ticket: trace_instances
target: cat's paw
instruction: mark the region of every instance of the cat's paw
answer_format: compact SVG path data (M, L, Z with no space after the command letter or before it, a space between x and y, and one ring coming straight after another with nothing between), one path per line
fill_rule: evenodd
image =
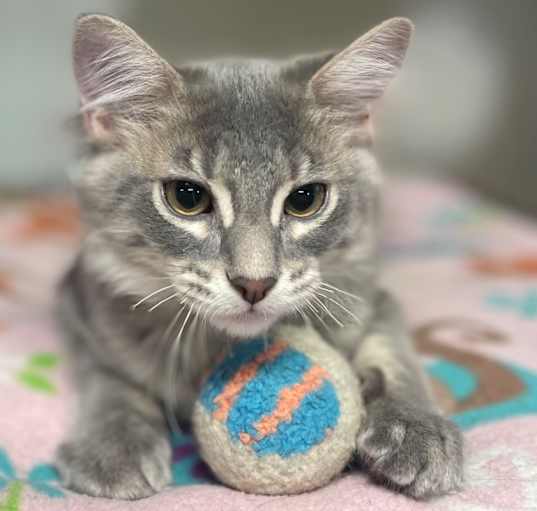
M378 400L369 406L367 420L358 437L357 444L358 456L373 478L387 485L418 499L423 499L459 490L463 481L463 446L461 433L453 423L439 415L421 410L407 404L388 401Z
M130 500L147 497L163 489L171 481L171 446L166 435L140 420L130 420L121 428L104 424L96 429L85 431L82 435L78 435L60 447L58 451L56 464L65 486L77 492L93 496Z

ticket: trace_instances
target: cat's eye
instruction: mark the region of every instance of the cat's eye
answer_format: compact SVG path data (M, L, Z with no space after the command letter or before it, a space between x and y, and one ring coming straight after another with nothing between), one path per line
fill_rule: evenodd
M304 185L292 191L285 201L284 210L286 214L296 217L303 218L311 217L321 209L325 201L326 195L326 188L325 184L314 183L310 184Z
M183 216L194 216L210 212L212 208L211 198L208 191L202 186L194 182L177 180L164 183L164 196L171 209L176 213Z

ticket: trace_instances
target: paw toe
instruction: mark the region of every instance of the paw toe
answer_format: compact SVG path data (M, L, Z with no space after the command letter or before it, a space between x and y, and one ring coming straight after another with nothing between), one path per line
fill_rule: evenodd
M168 444L164 442L157 442L151 446L147 444L123 445L113 444L104 449L102 444L97 448L83 442L62 445L58 451L56 463L64 485L74 491L92 496L131 500L147 497L164 488L171 479L171 450Z
M463 460L461 435L455 425L440 416L420 412L405 415L392 409L382 415L373 418L364 432L357 439L358 454L374 479L418 499L422 499L455 491L462 486L462 466Z

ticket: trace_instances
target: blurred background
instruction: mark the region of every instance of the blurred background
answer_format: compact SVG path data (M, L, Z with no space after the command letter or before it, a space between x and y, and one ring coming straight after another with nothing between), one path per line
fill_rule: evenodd
M416 173L454 177L495 198L537 215L537 1L533 0L352 0L302 0L265 2L248 0L177 0L173 1L113 0L49 0L45 3L26 0L3 0L0 6L0 55L2 87L0 98L0 193L12 195L45 188L54 190L67 185L67 170L75 159L76 144L66 125L77 109L77 94L71 70L70 51L73 20L80 12L101 12L119 17L138 31L152 46L171 62L235 55L274 57L343 47L386 17L404 15L414 20L417 30L403 73L377 108L378 151L387 173Z

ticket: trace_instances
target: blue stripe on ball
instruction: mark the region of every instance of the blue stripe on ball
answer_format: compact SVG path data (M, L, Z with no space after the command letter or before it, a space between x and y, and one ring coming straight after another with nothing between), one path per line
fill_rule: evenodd
M328 430L336 426L340 415L340 404L333 384L325 379L319 388L304 396L297 409L293 411L291 420L278 424L275 432L263 438L259 439L255 426L263 417L270 416L276 409L282 390L301 382L304 376L313 365L310 359L304 354L286 346L274 359L261 363L252 379L245 384L233 403L227 416L226 425L231 440L241 442L241 434L246 433L253 441L250 446L258 456L273 454L285 457L307 452L326 438ZM214 370L203 387L200 398L202 405L211 415L217 408L215 401L222 393L234 376L266 349L268 342L262 338L234 345L230 354Z
M340 415L340 404L333 384L326 379L319 389L305 396L300 406L294 413L291 421L279 424L277 432L260 440L260 441L251 445L258 455L278 454L282 457L288 457L296 454L305 453L325 439L328 430L336 426Z
M260 366L256 375L242 390L234 404L228 416L227 425L229 433L234 440L239 440L239 433L247 433L254 437L257 433L254 426L262 417L271 413L276 407L281 390L299 382L305 373L311 366L311 361L303 354L293 349L289 348L278 355L275 359Z
M257 339L244 343L239 343L233 346L232 352L218 365L204 384L200 398L201 402L206 409L211 413L216 409L215 399L222 391L228 382L243 365L251 361L258 355L263 352L266 346L266 341L263 339Z

